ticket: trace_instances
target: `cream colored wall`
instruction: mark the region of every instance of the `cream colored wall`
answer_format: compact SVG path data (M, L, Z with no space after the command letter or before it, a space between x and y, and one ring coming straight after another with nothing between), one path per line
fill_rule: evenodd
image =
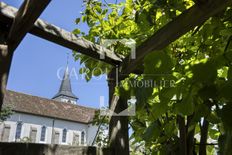
M21 113L14 113L13 115L4 122L0 124L0 134L2 133L4 124L7 124L11 126L11 129L9 137L9 142L15 142L15 137L17 122L21 120L23 124L21 134L21 138L25 137L29 137L31 127L36 128L37 132L36 143L42 143L51 144L52 140L52 132L53 120L54 122L54 130L59 132L60 134L59 140L59 144L67 145L71 145L73 140L73 135L74 133L78 133L81 140L81 136L81 132L84 131L86 136L85 137L85 145L91 145L97 131L97 127L91 125L74 122L62 120L53 119L51 118L32 115ZM40 142L41 130L42 126L46 126L46 131L45 142ZM62 137L63 129L67 128L67 134L66 143L62 143ZM81 141L80 141L79 142L81 145Z

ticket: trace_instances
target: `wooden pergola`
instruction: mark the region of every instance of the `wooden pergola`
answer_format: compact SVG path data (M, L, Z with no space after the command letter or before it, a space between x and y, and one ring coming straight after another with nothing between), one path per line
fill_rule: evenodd
M120 66L120 71L119 75L123 75L131 73L135 73L139 74L143 73L143 60L146 55L153 51L160 50L164 48L177 39L186 33L192 30L197 26L200 26L209 18L225 10L227 7L232 5L232 0L195 0L195 5L185 11L176 18L167 24L159 30L141 45L136 50L136 59L132 59L129 57L124 58L117 55L112 51L79 37L56 26L48 23L38 18L47 6L51 0L25 0L19 10L15 8L7 5L0 1L0 88L1 86L0 95L0 107L2 106L11 64L14 52L27 33L29 33L57 44L79 52L97 60L106 62L114 66ZM110 143L110 149L113 149L114 154L129 155L128 121L128 117L113 116L110 120L110 127L109 131ZM109 95L110 101L109 106L117 113L127 108L127 100L114 96L114 88L116 84L115 72L114 68L109 75ZM100 59L102 54L105 54L105 59ZM183 155L186 155L185 151L183 151Z

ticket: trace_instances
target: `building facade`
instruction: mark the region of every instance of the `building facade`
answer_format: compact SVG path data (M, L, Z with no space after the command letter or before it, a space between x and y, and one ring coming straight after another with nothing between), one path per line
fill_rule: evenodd
M75 145L92 145L96 135L98 127L93 125L92 124L96 109L91 108L77 105L77 97L73 94L69 76L68 69L67 67L59 90L57 94L51 99L47 99L35 96L20 93L12 91L7 91L4 101L3 107L10 107L14 113L5 121L0 123L0 140L6 142L24 142L39 143L52 144Z

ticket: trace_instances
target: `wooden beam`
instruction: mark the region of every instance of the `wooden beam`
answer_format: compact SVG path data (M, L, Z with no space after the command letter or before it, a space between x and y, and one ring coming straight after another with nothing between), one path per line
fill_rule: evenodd
M48 23L40 19L38 19L34 24L34 25L30 30L29 32L34 35L47 40L76 51L91 57L92 58L105 62L110 64L115 65L119 64L122 60L123 56L117 55L113 52L99 45L93 43L83 38L75 36L75 35L65 30L54 25ZM14 18L16 14L17 10L16 8L9 6L2 2L0 2L0 9L1 7L0 16L0 22L1 22L7 26L11 25ZM104 59L100 59L102 54L106 57Z
M129 123L128 116L112 116L110 120L109 127L109 145L112 150L114 150L115 154L125 155L129 155L129 129L128 125ZM116 103L115 111L113 112L117 113L121 112L126 109L128 108L127 100L125 99L120 98L117 104Z
M44 1L36 0L25 0L24 2L17 13L12 23L12 24L11 28L8 24L8 28L10 28L10 29L9 33L1 32L4 30L0 30L1 33L0 38L0 67L1 65L0 72L0 111L2 106L4 98L4 95L6 91L7 82L14 51L22 40L33 25L33 24L40 15L45 8L49 4L50 0L42 0ZM2 12L4 8L2 8L2 2L1 4L1 12Z
M203 5L209 2L209 0L192 0L196 3L194 4L201 5L203 4Z
M128 131L129 131L128 125L129 121L128 120L128 116L110 116L109 131L109 143L110 147L114 152L115 154L124 155L129 155L129 135ZM125 99L120 98L114 95L114 92L116 84L116 69L113 69L109 75L108 76L109 96L109 105L110 109L114 111L115 113L119 113L128 108L127 100Z
M83 54L95 59L98 60L108 63L112 65L116 65L120 63L121 62L123 57L119 55L117 55L112 51L111 51L106 48L99 45L93 43L81 37L78 37L74 35L74 34L67 31L58 27L47 23L41 20L37 20L36 24L35 22L36 27L31 30L30 33L47 40L76 51ZM102 54L103 58L100 58Z
M184 12L172 21L166 25L156 32L153 36L148 39L140 46L136 49L136 59L132 59L129 57L127 57L122 65L122 74L126 74L126 75L132 72L142 73L144 71L140 69L138 71L138 69L143 62L144 57L151 52L161 50L180 37L191 30L192 30L197 26L201 25L208 19L216 14L221 12L226 9L226 8L232 4L232 0L208 0L208 2L203 5L195 5Z
M52 0L24 0L23 4L21 6L16 14L8 36L7 43L9 47L9 50L13 52L18 46L22 40L26 35L29 30L33 27L34 23L44 10L50 2Z
M7 82L8 74L7 75L11 62L12 58L12 54L8 52L8 47L6 43L6 38L8 33L5 32L0 29L0 67L1 65L0 70L0 112L3 104L4 96L6 92L6 86Z
M8 46L6 44L2 43L0 45L0 67L1 65L0 70L0 112L3 104L4 96L6 92L6 88L8 76L8 71L9 71L12 58L12 53L11 55L8 51Z

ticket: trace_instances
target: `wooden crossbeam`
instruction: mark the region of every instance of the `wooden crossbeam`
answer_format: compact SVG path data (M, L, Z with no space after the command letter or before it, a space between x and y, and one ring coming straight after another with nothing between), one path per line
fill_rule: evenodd
M0 110L3 103L4 97L6 90L7 81L13 56L14 51L31 28L36 20L40 15L46 7L49 4L50 0L42 0L44 1L36 0L25 0L19 10L15 15L15 17L12 22L11 26L9 25L8 24L9 32L9 33L2 32L2 29L0 32L1 32L0 37L0 67L1 65L0 72L0 87L1 85L0 94ZM1 8L1 12L3 11L2 4L0 4Z
M29 33L57 44L76 51L91 57L92 58L108 63L113 65L117 65L121 62L123 57L119 55L116 55L114 52L107 49L99 45L93 43L83 38L75 36L75 35L67 31L52 24L50 24L40 19L38 19L30 30ZM12 22L17 12L17 9L6 4L2 2L0 2L0 9L1 7L0 16L0 22L1 22L6 25L11 25Z
M12 25L7 39L7 43L10 51L14 51L20 43L27 33L33 26L34 22L36 21L43 11L47 6L51 0L42 0L44 1L38 0L24 0L23 4L22 5L17 12Z
M197 26L201 25L208 19L218 13L219 13L227 8L227 7L232 5L232 0L208 0L208 3L204 3L204 5L197 5L197 4L185 11L180 15L172 21L163 27L159 30L151 37L147 40L140 46L136 49L136 59L132 59L129 57L126 58L122 66L122 75L126 74L126 75L132 72L138 73L142 73L144 71L140 69L140 66L143 62L144 57L151 52L161 50L177 39Z

